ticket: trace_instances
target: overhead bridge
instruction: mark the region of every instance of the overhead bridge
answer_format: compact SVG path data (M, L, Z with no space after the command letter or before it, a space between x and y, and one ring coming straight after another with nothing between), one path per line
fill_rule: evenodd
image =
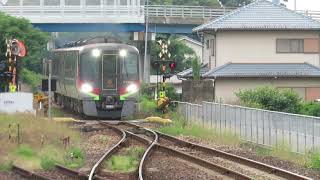
M86 32L109 31L124 32L141 32L145 31L145 18L148 14L150 26L149 32L164 33L191 33L193 27L205 23L212 19L217 18L233 10L232 8L221 8L194 6L167 6L163 5L149 6L144 6L142 0L54 0L8 0L5 5L0 3L0 11L18 17L23 17L30 20L33 25L45 31L52 32L75 32L79 31ZM301 11L301 12L320 20L320 12L312 11Z

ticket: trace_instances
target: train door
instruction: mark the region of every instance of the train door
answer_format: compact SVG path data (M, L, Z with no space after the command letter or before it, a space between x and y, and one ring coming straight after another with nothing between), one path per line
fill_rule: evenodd
M119 78L118 73L118 55L114 54L105 54L103 55L102 68L102 90L105 91L110 92L108 93L114 94L117 92L118 86L118 82Z

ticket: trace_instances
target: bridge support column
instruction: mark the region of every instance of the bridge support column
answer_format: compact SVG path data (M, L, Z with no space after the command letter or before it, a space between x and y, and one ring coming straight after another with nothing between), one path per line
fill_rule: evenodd
M150 62L151 62L150 50L151 44L150 42L155 40L155 33L148 33L148 51L146 61L145 63L144 58L144 38L145 36L143 32L134 32L133 34L133 38L135 46L139 49L140 53L140 61L141 59L140 68L140 79L145 83L149 83L150 81L150 74L151 66Z

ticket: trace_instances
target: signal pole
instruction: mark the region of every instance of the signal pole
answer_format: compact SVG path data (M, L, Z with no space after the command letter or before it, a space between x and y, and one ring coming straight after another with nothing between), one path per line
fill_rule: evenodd
M146 3L147 9L146 7L145 22L145 41L144 58L144 81L147 83L149 83L150 66L150 62L147 57L148 41L148 25L149 21L148 23L149 17L148 18L149 4L149 0L147 0Z
M52 66L52 60L50 59L47 60L48 66L48 119L51 120L52 120L51 111L51 101L52 97L51 92L51 82Z

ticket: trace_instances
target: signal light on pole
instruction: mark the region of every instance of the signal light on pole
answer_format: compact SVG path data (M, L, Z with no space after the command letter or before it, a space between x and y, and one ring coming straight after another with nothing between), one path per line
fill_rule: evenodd
M175 62L171 62L173 63L169 63L171 64L169 65L171 70L174 70L176 67L176 63Z

